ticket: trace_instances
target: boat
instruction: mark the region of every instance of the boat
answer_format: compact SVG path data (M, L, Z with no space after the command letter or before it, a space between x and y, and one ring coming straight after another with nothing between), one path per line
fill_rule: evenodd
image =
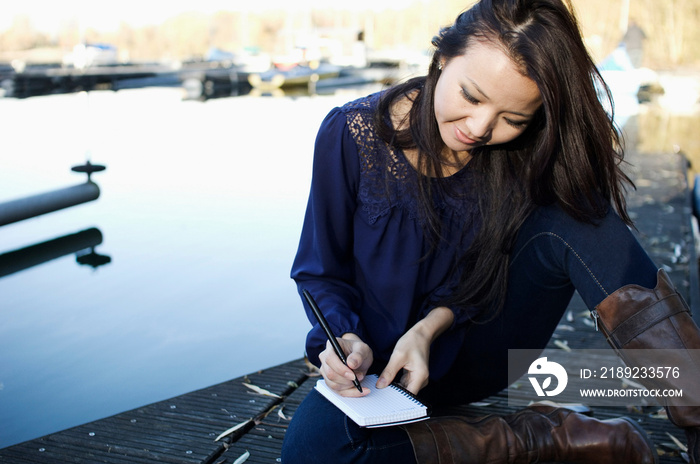
M263 91L267 91L305 86L310 87L320 80L330 78L334 78L339 76L343 67L326 63L314 63L310 65L302 64L295 64L290 67L281 67L276 65L271 69L262 73L249 73L248 80L251 86L255 89Z

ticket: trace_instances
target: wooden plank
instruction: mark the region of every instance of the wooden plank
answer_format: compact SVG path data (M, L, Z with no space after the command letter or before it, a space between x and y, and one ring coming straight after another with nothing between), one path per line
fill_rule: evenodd
M297 383L303 381L307 367L301 360L296 360L207 388L139 408L0 450L0 462L32 463L36 462L69 463L85 462L124 463L158 462L184 464L210 462L225 451L226 443L236 437L230 437L218 442L213 441L219 434L239 422L262 415L282 400L254 392L243 384L244 382L256 385L282 397L292 391Z
M227 458L228 462L232 462L247 451L251 455L246 462L252 464L281 462L280 456L283 439L290 420L299 405L316 383L317 377L312 377L300 384L298 389L291 393L282 403L285 419L281 419L275 410L266 417L249 432L231 445L221 457Z

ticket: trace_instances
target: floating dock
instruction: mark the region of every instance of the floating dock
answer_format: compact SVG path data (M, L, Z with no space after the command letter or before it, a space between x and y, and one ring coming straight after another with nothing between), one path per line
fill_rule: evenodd
M41 95L48 95L97 90L116 90L157 86L161 87L184 86L191 91L196 91L200 97L212 97L237 95L243 82L247 86L247 76L229 62L204 62L188 62L177 68L159 64L127 64L92 66L83 69L58 65L32 65L21 71L16 71L10 67L0 67L0 96L19 98L25 98Z
M5 448L0 450L0 463L149 463L208 464L273 463L280 462L281 445L290 419L301 401L314 385L318 375L301 358L200 390ZM687 160L679 153L660 153L644 154L630 153L631 174L639 189L628 196L630 211L637 224L639 240L658 265L666 270L690 305L698 321L698 274L694 232L697 228L692 213L692 192L688 185ZM684 433L673 425L655 408L593 407L595 416L602 419L624 415L633 418L647 431L659 451L661 463L683 463L682 451L686 441ZM592 328L582 300L576 294L562 322L568 330L556 330L548 348L559 349L563 343L572 349L607 348L605 337ZM466 405L446 412L478 415L511 413L519 408L509 405L507 390L476 405Z

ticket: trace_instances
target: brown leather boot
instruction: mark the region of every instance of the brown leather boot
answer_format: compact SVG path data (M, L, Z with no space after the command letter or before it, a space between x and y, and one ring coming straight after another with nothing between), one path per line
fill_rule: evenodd
M659 270L657 276L657 285L653 290L634 285L622 287L603 300L592 312L596 325L606 336L609 342L629 367L642 367L639 358L645 356L649 349L662 350L671 356L666 365L680 367L680 375L651 379L638 379L649 389L660 388L683 389L683 398L668 398L664 404L670 419L675 425L686 429L689 456L691 464L700 464L700 365L700 331L691 316L687 305L675 288L665 271Z
M410 437L417 463L454 464L519 464L545 462L612 464L649 464L658 462L658 457L645 432L634 422L625 418L601 421L566 409L549 406L532 406L512 415L502 417L493 415L474 419L459 416L441 417L403 426Z

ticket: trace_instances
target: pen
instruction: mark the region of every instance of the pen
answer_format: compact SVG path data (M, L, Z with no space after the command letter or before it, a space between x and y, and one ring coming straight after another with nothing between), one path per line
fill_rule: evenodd
M302 293L312 310L316 318L322 327L334 350L343 363L347 366L347 360L335 336L332 332L325 318L311 295L307 290L303 289ZM356 375L353 381L354 386L361 392L363 391Z

